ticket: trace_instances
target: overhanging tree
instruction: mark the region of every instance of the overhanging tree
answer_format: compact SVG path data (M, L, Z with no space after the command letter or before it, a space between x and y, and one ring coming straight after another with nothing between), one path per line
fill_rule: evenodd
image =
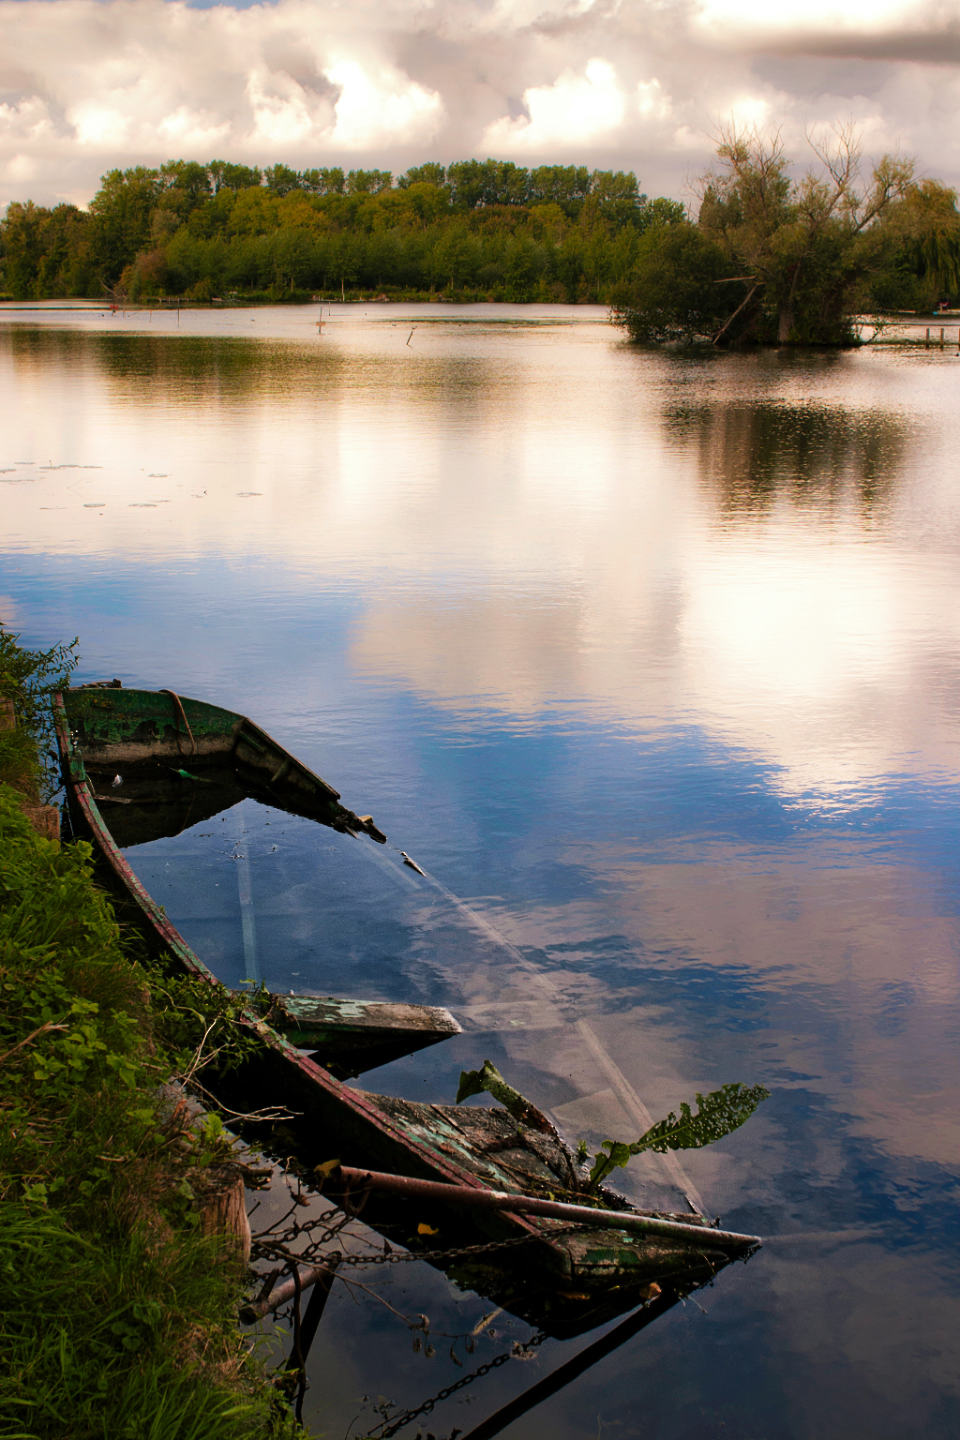
M795 180L778 134L768 141L755 132L745 136L732 131L723 133L717 152L720 165L703 180L699 218L694 228L705 245L675 237L669 252L676 262L674 322L671 326L668 276L661 274L656 290L654 330L660 329L666 338L699 336L721 345L757 343L841 344L852 338L851 319L861 301L865 280L878 263L880 225L886 213L906 192L912 180L913 163L885 155L865 183L861 177L861 155L855 134L849 128L836 131L832 147L811 143L819 165ZM650 302L644 290L645 271L640 267L631 292L622 293L619 312L631 335L649 327ZM717 303L690 307L690 295L708 283L717 286ZM716 274L716 255L722 256L725 275Z

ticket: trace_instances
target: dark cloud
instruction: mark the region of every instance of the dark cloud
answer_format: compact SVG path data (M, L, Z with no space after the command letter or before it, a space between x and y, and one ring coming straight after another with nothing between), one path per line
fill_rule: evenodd
M956 65L960 62L960 22L934 34L928 30L902 31L895 34L857 35L839 35L826 31L802 36L791 43L789 53L797 57L810 56L862 60L889 64ZM780 45L758 43L756 53L763 54L765 50L780 52L784 47Z

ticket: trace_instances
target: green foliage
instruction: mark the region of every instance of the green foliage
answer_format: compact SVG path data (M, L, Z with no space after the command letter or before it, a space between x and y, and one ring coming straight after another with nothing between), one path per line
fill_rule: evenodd
M19 730L0 735L0 779L17 780L24 778L24 767L29 760L31 769L36 769L38 751L43 757L37 778L46 792L51 793L56 783L55 766L48 767L46 761L52 741L52 728L50 706L52 695L68 683L70 674L77 664L76 639L68 645L58 644L47 650L29 651L18 646L19 635L5 628L0 621L0 698L12 701Z
M679 1115L672 1112L633 1142L605 1140L592 1160L589 1179L595 1189L616 1169L626 1165L632 1157L645 1151L663 1153L669 1150L701 1148L723 1138L745 1122L770 1092L761 1085L749 1086L732 1082L705 1096L696 1095L697 1113L685 1102L681 1104ZM517 1122L539 1130L553 1130L550 1122L535 1106L506 1082L492 1061L485 1060L480 1070L462 1072L456 1097L457 1104L477 1094L488 1093L501 1104ZM585 1163L589 1157L586 1142L580 1141L577 1150L577 1160Z
M840 131L834 150L818 150L819 169L796 180L778 141L730 133L718 147L719 168L705 179L697 226L688 227L683 206L665 197L647 198L633 173L568 165L523 166L491 158L417 164L397 178L382 169L251 167L216 159L205 164L180 160L106 173L88 211L13 203L0 223L0 285L19 298L102 294L144 302L177 295L200 301L231 297L283 299L349 294L521 301L608 301L632 337L649 342L720 337L721 343L845 343L850 337L848 318L858 306L883 300L917 308L960 289L960 223L952 192L930 180L913 183L909 163L884 157L864 184L859 180L859 156L853 136ZM719 253L726 286L713 289Z
M233 1335L230 1314L236 1286L224 1282L215 1247L195 1236L188 1244L159 1244L142 1229L120 1244L77 1230L57 1207L17 1201L3 1203L0 1239L0 1281L4 1295L2 1329L3 1365L0 1369L0 1435L31 1440L100 1440L107 1435L134 1440L260 1440L297 1434L277 1394L252 1387ZM219 1374L210 1362L217 1355Z
M36 747L29 733L19 728L9 730L0 730L0 779L25 791L31 789L36 778L37 766Z
M189 1130L172 1122L159 1087L181 1064L189 1039L185 1030L170 1047L140 970L125 954L110 906L93 884L90 847L62 848L34 834L9 790L0 785L0 1284L4 1297L0 1336L0 1435L59 1440L67 1428L73 1440L113 1435L171 1440L223 1440L295 1433L273 1390L263 1384L234 1324L242 1280L239 1259L224 1241L201 1234L192 1197L210 1162L221 1162L229 1146L219 1118L208 1114ZM177 995L176 1011L180 1025L192 997ZM210 996L193 1029L209 1024Z
M299 187L300 182L297 172L282 164L276 164L264 170L264 182L272 194L282 196Z
M164 189L160 172L139 166L124 171L112 170L102 178L101 186L90 205L91 229L90 243L93 267L104 289L109 292L119 282L122 272L149 243L153 215Z
M632 277L614 293L614 318L627 329L631 339L640 343L691 342L713 337L731 308L730 291L732 287L740 297L742 286L723 284L727 266L721 249L695 226L684 220L651 226L639 239Z
M251 1011L262 1014L269 1008L270 996L262 987L250 993L237 994L201 976L175 975L168 972L156 961L144 957L140 962L143 975L150 988L153 1032L167 1054L171 1072L184 1079L216 1053L217 1072L227 1072L243 1061L260 1043L254 1034L237 1023Z
M928 252L932 271L952 277L950 243L910 253L904 242L896 240L891 218L908 203L912 187L912 164L884 156L866 181L861 180L859 147L851 130L839 130L832 148L813 146L820 166L796 179L778 138L727 133L718 148L719 168L705 179L696 227L674 221L661 228L658 251L638 247L638 264L629 282L616 293L616 317L634 339L648 341L707 339L722 345L767 344L843 345L854 342L852 318L867 302L871 281L892 265L919 276Z
M260 185L262 178L259 168L212 159L207 166L212 190L215 195L222 189L236 191Z
M653 1126L633 1143L605 1140L594 1159L590 1174L590 1182L597 1187L616 1169L627 1164L632 1157L645 1151L663 1153L669 1150L702 1148L726 1136L745 1122L769 1093L763 1085L747 1086L732 1082L705 1096L698 1093L696 1097L698 1110L695 1114L686 1102L681 1104L679 1115L673 1112Z
M446 180L446 167L438 162L428 162L412 167L406 171L404 175L399 177L397 183L399 188L407 188L412 185L419 184L428 184L433 187L442 187Z
M200 301L230 296L282 298L353 293L522 301L605 300L630 269L634 242L643 229L680 209L668 200L647 201L631 172L591 171L582 166L540 166L530 171L509 161L473 160L415 165L396 181L388 170L271 166L263 171L214 159L206 165L172 159L155 171L141 167L106 174L88 213L70 210L70 217L33 206L11 206L0 226L0 252L5 253L6 283L22 295L94 293L143 302L174 294Z
M52 695L69 683L69 676L77 663L76 649L78 641L56 645L47 650L30 651L19 646L19 635L5 628L0 621L0 697L12 700L19 722L29 729L35 730L46 718Z
M89 293L93 282L89 216L74 206L65 204L46 209L29 202L24 204L13 202L8 207L6 216L0 224L0 273L3 285L12 297L18 299L57 298Z
M873 303L887 309L932 310L940 298L960 296L960 215L957 210L957 192L929 179L925 179L909 187L896 204L891 206L877 237L875 273L871 276L869 297Z

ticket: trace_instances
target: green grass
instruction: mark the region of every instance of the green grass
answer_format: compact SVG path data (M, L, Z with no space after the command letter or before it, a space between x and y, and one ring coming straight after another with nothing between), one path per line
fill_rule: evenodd
M266 1385L242 1344L235 1318L242 1289L242 1264L231 1241L201 1234L194 1197L212 1151L206 1127L173 1122L159 1087L184 1056L169 1050L141 971L124 952L109 904L93 883L89 846L61 848L33 833L12 790L0 785L0 1292L5 1297L0 1313L0 1438L16 1437L149 1437L153 1440L256 1436L283 1433L289 1423L278 1396Z
M185 1068L197 1035L226 1003L210 985L200 994L139 964L94 876L90 846L81 843L62 847L36 833L21 809L22 796L5 781L22 784L30 753L16 738L0 744L0 1440L244 1440L248 1437L299 1435L285 1403L243 1341L236 1317L244 1292L244 1266L233 1239L203 1234L197 1200L230 1150L216 1116L198 1119L172 1104L164 1082ZM0 693L13 697L19 714L34 719L26 689L48 685L50 664L62 651L4 667L14 653L7 633L0 631Z

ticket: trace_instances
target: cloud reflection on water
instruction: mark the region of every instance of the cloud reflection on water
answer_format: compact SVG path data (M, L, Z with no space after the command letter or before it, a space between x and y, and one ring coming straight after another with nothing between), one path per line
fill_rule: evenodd
M850 357L820 366L742 362L688 367L607 351L584 380L573 342L537 345L535 370L516 368L508 333L464 338L442 326L422 332L412 357L396 326L368 326L360 338L346 326L327 346L228 339L19 330L7 333L17 449L32 452L31 488L0 486L4 530L12 543L45 553L257 557L277 563L276 589L315 591L345 584L362 597L350 654L359 675L408 686L431 703L520 717L567 710L641 733L680 716L775 766L782 794L844 805L879 777L905 770L945 772L960 762L954 719L960 648L960 568L946 530L925 546L905 500L942 461L945 435L915 409L917 375L893 397L887 358ZM43 386L39 411L18 401Z
M803 1434L854 1433L855 1417L916 1414L924 1425L956 1411L956 1380L944 1363L952 1311L953 1190L959 1145L956 817L960 506L952 463L955 374L946 356L727 357L706 362L636 354L600 324L513 331L425 323L408 348L409 323L348 324L297 340L292 310L276 343L247 341L238 314L206 317L211 335L185 338L2 330L5 465L31 484L0 484L0 522L11 571L3 586L23 614L49 601L86 630L87 665L122 656L132 676L209 692L297 735L296 750L366 805L512 945L465 948L439 910L424 904L424 949L398 959L479 1017L462 1046L509 1060L511 1078L586 1126L606 1088L574 1025L591 1021L628 1080L658 1112L727 1080L766 1081L776 1093L748 1128L689 1162L698 1184L730 1222L774 1231L871 1229L870 1240L784 1263L773 1249L709 1296L718 1324L697 1331L702 1377L675 1360L678 1316L653 1329L637 1359L653 1382L644 1428L705 1434L719 1404L732 1432ZM439 1050L393 1077L449 1096L459 1057ZM552 985L558 1019L537 1012L520 954ZM521 995L529 1024L510 1031L495 1008ZM897 1354L917 1371L906 1383L877 1358ZM580 1416L605 1389L579 1390ZM626 1417L633 1397L608 1399Z

